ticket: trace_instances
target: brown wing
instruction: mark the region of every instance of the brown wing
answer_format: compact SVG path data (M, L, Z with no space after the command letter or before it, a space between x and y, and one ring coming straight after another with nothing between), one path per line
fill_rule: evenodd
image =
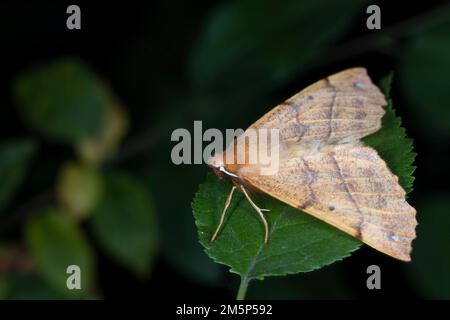
M415 236L415 209L408 204L405 199L405 193L398 182L398 178L392 174L384 162L373 149L355 143L353 144L328 147L321 151L305 153L302 151L294 157L295 150L291 150L289 156L281 157L279 172L274 175L260 175L245 166L241 167L238 172L239 177L254 187L292 206L300 209L326 222L359 239L378 250L398 259L406 261L410 260L411 243Z
M322 142L331 143L356 140L378 130L381 126L381 119L384 114L385 98L378 88L372 83L364 68L352 68L328 77L313 84L279 105L265 115L250 127L254 129L261 128L279 128L281 141L287 143L291 142L300 143L318 143Z

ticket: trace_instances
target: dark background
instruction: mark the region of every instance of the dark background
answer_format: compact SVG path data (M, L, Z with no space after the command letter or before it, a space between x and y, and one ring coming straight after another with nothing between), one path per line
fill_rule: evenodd
M101 168L106 173L118 169L129 172L141 180L154 202L160 238L151 273L145 278L139 277L101 249L86 222L81 222L80 226L94 249L96 261L96 297L113 298L146 298L211 299L234 298L239 278L211 262L197 242L190 203L199 184L204 180L207 170L205 165L174 166L170 161L170 133L179 126L192 130L194 120L204 120L204 128L245 128L276 104L314 81L348 67L365 66L375 83L393 70L394 78L392 93L395 109L414 144L417 153L414 189L408 199L418 212L418 239L414 242L413 263L398 262L365 246L344 260L312 273L270 279L250 284L249 298L437 298L450 298L450 231L450 203L448 198L450 119L450 4L446 1L429 1L412 3L388 1L360 2L359 9L346 11L346 1L338 12L329 12L337 6L325 1L314 17L287 30L292 34L279 50L297 50L294 41L302 42L306 51L309 45L308 39L303 39L304 31L314 36L314 20L336 18L350 21L348 27L315 50L305 62L291 67L291 75L275 80L255 68L245 69L258 51L248 54L247 47L252 47L251 36L242 43L243 30L228 38L228 46L238 48L232 71L200 82L196 80L226 58L209 53L199 66L195 60L211 24L228 4L224 1L89 2L85 1L5 1L0 4L1 57L0 62L0 129L2 142L30 135L39 146L24 180L1 214L0 235L4 248L20 246L28 260L34 260L23 240L23 229L33 211L48 204L31 200L43 190L52 189L62 164L76 157L71 147L42 135L25 121L17 106L12 87L17 75L35 66L44 66L66 56L81 58L112 90L126 110L130 123L128 131L116 154ZM0 274L9 283L2 298L28 298L65 297L52 289L35 267L24 270L14 264ZM382 30L367 30L365 7L374 3L382 8ZM366 267L372 264L380 265L382 272L382 290L369 291L366 287ZM80 4L82 15L82 30L66 29L67 5ZM273 18L269 14L260 26L255 22L254 29L269 32ZM272 51L279 45L269 36L262 40L262 47ZM426 43L422 53L414 53L415 45ZM429 103L418 100L417 96L434 97ZM329 21L329 28L336 28L334 21ZM282 6L282 2L273 1L271 5Z

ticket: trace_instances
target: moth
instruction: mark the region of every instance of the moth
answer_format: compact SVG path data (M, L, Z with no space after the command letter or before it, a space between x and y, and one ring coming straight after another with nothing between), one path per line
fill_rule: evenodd
M250 198L249 189L260 191L313 216L339 229L381 252L400 260L410 261L411 243L415 237L416 211L405 199L405 192L398 180L375 150L365 145L360 139L379 130L387 103L383 94L372 82L364 68L351 68L332 75L309 86L277 106L249 127L235 142L251 130L278 128L279 136L279 167L275 173L267 175L259 174L262 164L227 162L225 158L236 150L230 147L208 158L208 164L220 178L232 179L233 186L226 200L219 224L211 239L215 240L224 222L224 217L235 190L241 191L259 215L265 227L265 244L269 242L269 226L264 216L266 209L262 209ZM254 146L246 145L247 150L251 150Z

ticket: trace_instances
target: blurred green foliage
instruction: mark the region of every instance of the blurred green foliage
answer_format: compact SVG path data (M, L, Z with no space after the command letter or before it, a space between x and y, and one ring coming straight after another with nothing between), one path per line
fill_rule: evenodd
M73 213L77 217L84 218L95 208L102 195L103 187L103 180L101 174L94 168L73 163L69 163L60 169L60 175L57 182L57 194L59 202L66 208L69 213Z
M92 298L97 296L96 271L96 257L89 239L82 225L85 220L89 222L94 237L111 257L135 272L137 276L149 275L157 248L158 230L152 200L146 186L126 172L106 172L104 164L116 152L128 126L128 117L123 107L94 72L78 59L66 58L24 72L16 79L14 92L18 107L28 124L45 137L58 143L67 143L73 147L79 157L61 166L55 185L55 199L47 202L44 208L36 212L25 222L25 236L30 263L35 266L35 274L20 277L0 274L2 295L11 298L25 298L29 297L44 298ZM0 191L0 205L4 207L23 177L36 147L32 141L23 139L3 143L0 147L0 173L5 182ZM66 283L68 276L66 270L69 265L78 265L82 272L81 290L68 290ZM12 250L5 250L6 254L0 255L7 267L20 263Z
M432 130L427 126L420 126L419 128L423 133L431 138L441 140L450 136L450 109L448 106L449 91L448 86L448 76L450 72L450 43L449 39L450 31L450 21L447 21L417 34L403 50L403 54L399 57L402 87L409 102L411 107L414 108L414 112L425 121L434 125Z
M205 166L174 166L170 161L170 134L176 127L192 128L192 120L203 120L205 128L245 127L283 99L315 80L312 75L326 75L347 67L363 64L375 78L392 68L392 61L399 66L394 87L397 114L401 115L409 134L421 141L429 153L420 153L422 177L438 182L445 177L445 147L448 141L450 115L446 107L450 97L446 79L449 69L450 18L436 25L437 18L430 14L424 23L412 17L414 29L407 22L391 33L383 14L383 30L365 31L365 9L369 2L360 0L326 1L299 0L287 2L245 0L211 4L202 11L183 1L173 11L173 3L162 4L155 9L142 9L129 27L116 29L96 29L94 19L81 36L69 50L58 49L49 54L41 50L43 33L30 32L29 24L17 35L11 36L11 26L0 29L6 32L6 39L21 39L17 48L22 53L26 36L37 56L29 55L10 82L16 130L0 141L0 216L13 218L6 225L0 224L0 257L0 298L27 299L82 298L101 298L103 294L99 276L108 266L98 264L100 258L119 264L139 281L154 284L154 263L162 263L172 274L164 274L164 286L173 278L191 286L174 293L194 298L198 293L192 287L210 290L229 288L235 294L235 283L225 268L209 259L199 243L190 203L207 170ZM418 209L418 238L413 244L413 262L403 266L393 265L400 279L409 276L407 285L417 297L448 297L448 268L449 246L445 223L450 204L447 194L427 200L437 189L449 190L437 184L427 185L419 179L409 201ZM356 277L347 270L361 262L361 256L376 262L381 257L360 249L352 258L311 273L271 278L252 284L247 295L251 298L358 298L358 291L349 283ZM400 145L385 143L384 134L403 139L405 134L393 110L389 108L383 124L393 129L367 139L386 158L396 155L387 162L409 192L412 183L411 142ZM82 264L87 276L82 292L70 292L65 286L66 264ZM56 37L55 27L51 22L54 7L41 14L50 39ZM243 213L261 238L261 224L252 213ZM40 190L55 196L41 202ZM17 18L5 17L4 21L18 27ZM79 57L53 57L72 51ZM8 124L9 114L5 113L1 119ZM32 7L31 12L41 10L41 5ZM46 45L60 47L47 39ZM223 194L214 201L223 203ZM442 16L449 7L437 11ZM217 188L229 188L225 183Z
M92 292L94 285L94 256L86 238L75 222L65 212L53 208L49 208L32 219L27 224L25 228L25 235L27 243L31 253L36 260L37 268L44 279L56 290L69 296L86 297ZM81 284L82 290L67 290L66 282L68 276L66 272L69 265L78 265L82 271Z
M358 10L362 9L366 1L343 0L338 2L325 0L311 1L288 0L281 3L270 1L245 0L228 2L217 8L209 18L193 54L190 72L194 90L213 91L217 88L216 94L221 95L225 92L232 94L241 94L242 90L236 90L236 87L244 86L248 95L264 90L273 90L273 86L283 83L303 69L322 48L330 44L348 28L354 20Z
M267 196L254 199L261 208L269 208L270 212L265 213L270 226L270 241L269 245L264 245L264 228L259 218L255 213L249 202L240 194L235 196L229 209L229 213L220 234L214 243L210 243L211 236L217 225L227 197L231 188L231 184L220 180L211 172L206 182L202 184L193 202L193 208L200 239L208 254L214 261L231 266L230 271L241 276L242 282L246 283L253 279L261 280L268 276L278 276L315 270L347 256L361 245L359 241L316 219L306 214L299 214L298 210Z
M281 300L316 299L356 299L357 295L350 289L346 281L343 268L338 264L333 264L324 268L316 270L314 272L291 275L288 278L284 277L269 277L262 281L255 281L249 286L247 295L248 299L268 299Z
M390 94L392 84L393 74L391 74L382 80L380 86L388 102L386 108L386 112L382 119L382 129L371 135L363 139L364 143L376 149L381 158L385 160L390 169L399 179L399 184L403 187L407 194L412 191L414 178L413 173L416 168L413 164L417 154L413 150L413 140L407 137L405 128L401 127L401 119L397 117L395 112Z
M144 276L149 274L151 270L151 266L157 245L157 232L156 223L153 206L150 196L145 186L136 179L127 174L117 173L105 175L105 188L103 198L92 213L91 227L99 242L113 257L140 276Z
M312 271L349 256L351 252L359 248L362 243L323 222L297 210L268 196L260 197L258 205L263 208L269 208L270 212L265 214L270 225L270 243L264 246L262 224L258 220L249 202L244 200L242 195L236 196L233 202L234 206L229 208L228 216L233 211L233 216L227 219L220 236L214 243L210 243L211 236L216 228L231 186L210 174L205 184L201 185L192 205L200 240L209 256L215 261L231 267L230 271L240 275L242 283L246 284L253 279L262 279L267 276L279 276L296 273ZM390 97L392 73L381 81L381 87L388 101L385 114L382 120L382 128L377 132L363 139L366 144L376 149L386 162L391 171L399 177L399 182L407 192L411 192L413 179L412 174L415 168L412 164L416 155L412 150L412 140L406 137L405 129L401 127L401 119L396 117Z
M414 262L407 270L410 277L410 281L416 284L417 293L431 299L450 299L450 250L449 246L450 240L450 235L448 231L450 227L449 202L448 195L437 194L430 197L423 201L419 202L418 209L422 213L417 230L418 237L415 244L413 255Z
M5 298L16 300L49 300L54 299L59 300L71 298L80 298L82 297L64 295L59 291L54 289L45 281L41 278L35 275L15 274L10 279L10 287Z
M161 233L161 239L160 243L162 252L166 260L179 272L193 280L208 286L216 286L220 284L222 279L223 268L209 259L198 242L197 232L192 214L192 210L191 206L192 196L195 192L205 172L204 168L198 166L194 166L187 170L181 166L175 167L169 162L171 160L166 158L155 165L151 171L147 173L146 179L153 190L155 201L156 209L160 223ZM173 181L184 181L187 183L170 183ZM169 153L170 150L163 150ZM160 183L166 181L168 183Z

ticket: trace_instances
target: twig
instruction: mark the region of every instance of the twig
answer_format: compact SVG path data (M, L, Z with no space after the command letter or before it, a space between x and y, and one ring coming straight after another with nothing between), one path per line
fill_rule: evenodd
M134 137L124 144L117 155L110 160L107 160L105 164L106 167L110 167L124 162L144 152L146 152L152 147L157 144L160 139L162 135L154 127L152 129Z

